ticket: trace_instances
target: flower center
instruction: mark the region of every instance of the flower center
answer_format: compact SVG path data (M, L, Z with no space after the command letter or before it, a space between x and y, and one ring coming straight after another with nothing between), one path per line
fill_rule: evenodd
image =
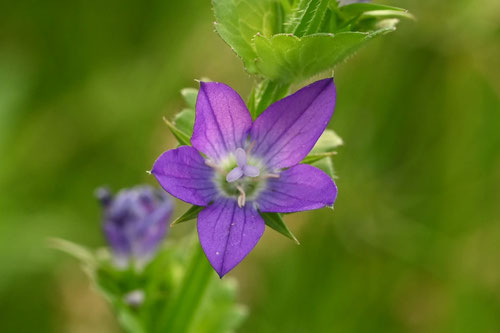
M226 175L226 182L232 183L242 178L247 177L255 178L260 175L260 170L257 166L248 164L246 152L242 148L238 148L235 153L236 161L237 165Z
M215 165L210 162L206 162L216 170L214 181L220 192L223 196L237 199L238 204L241 208L245 205L246 201L250 201L256 198L260 192L264 189L267 182L267 177L262 177L261 174L265 167L261 161L247 154L244 149L239 148L226 159Z

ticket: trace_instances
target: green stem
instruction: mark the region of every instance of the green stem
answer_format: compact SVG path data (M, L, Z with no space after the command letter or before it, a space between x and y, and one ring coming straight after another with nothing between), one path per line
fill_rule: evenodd
M250 111L253 119L255 119L270 105L276 101L286 96L290 87L290 83L282 83L271 81L266 79L261 81L255 85L252 91L248 102Z
M215 278L215 274L198 242L196 242L189 265L186 271L182 282L163 316L160 317L160 323L157 327L157 332L166 333L182 333L189 332L190 325L193 321L193 317L195 316L211 280Z

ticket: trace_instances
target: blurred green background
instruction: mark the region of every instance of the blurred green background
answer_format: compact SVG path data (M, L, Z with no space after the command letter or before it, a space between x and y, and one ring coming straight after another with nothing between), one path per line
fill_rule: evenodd
M393 0L390 4L410 9L419 18L416 23L404 22L398 31L373 42L335 71L339 100L331 125L346 141L335 158L339 190L335 211L325 210L288 216L287 222L302 242L300 247L269 229L255 251L231 274L240 280L240 301L249 305L251 314L239 332L500 332L500 2L496 0L473 1ZM55 236L96 247L104 244L100 229L100 212L92 191L104 183L116 189L154 180L145 173L160 153L176 144L161 119L182 109L179 89L197 84L192 80L203 76L228 83L246 97L253 82L229 48L213 33L213 17L209 1L124 0L86 1L2 1L0 9L0 332L116 332L117 328L109 308L92 289L74 261L47 248L46 237ZM174 228L171 238L186 233L194 227L193 223Z

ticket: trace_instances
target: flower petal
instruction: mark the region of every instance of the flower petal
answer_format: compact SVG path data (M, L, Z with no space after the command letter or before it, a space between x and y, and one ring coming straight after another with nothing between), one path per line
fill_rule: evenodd
M271 105L257 118L250 132L251 139L256 144L251 154L262 157L266 161L269 168L274 169L289 167L297 164L307 155L325 129L333 113L336 99L336 92L333 78L318 81Z
M293 212L316 209L326 206L332 206L337 196L337 187L329 176L318 168L305 164L300 164L281 172L279 178L269 178L267 187L259 196L257 200L260 211L265 212L278 212L282 213Z
M225 84L214 82L201 82L196 105L196 115L193 134L191 141L193 147L216 161L221 159L229 152L233 152L238 148L244 147L248 134L252 124L252 118L245 104L237 92Z
M194 205L205 206L209 204L213 199L217 190L212 180L214 173L213 169L207 166L203 157L194 148L187 146L182 146L178 148L164 152L156 161L151 172L156 178L163 188L172 195L184 201Z
M241 208L238 207L237 202L233 199L228 199L222 198L217 200L211 205L200 212L198 216L197 228L201 245L208 259L213 267L221 277L234 268L255 246L264 232L265 226L264 221L252 205L248 204Z

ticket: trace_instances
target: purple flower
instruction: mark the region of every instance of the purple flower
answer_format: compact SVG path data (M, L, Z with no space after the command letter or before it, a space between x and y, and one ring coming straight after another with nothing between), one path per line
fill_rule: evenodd
M103 227L105 235L113 253L113 257L117 265L123 267L132 259L140 264L144 264L152 258L166 234L166 227L173 210L173 203L167 193L148 186L139 186L131 189L121 190L114 198L106 187L98 189L96 193L104 208L104 220Z
M191 140L193 147L185 146L164 152L154 164L152 172L164 189L175 197L192 204L206 207L198 215L197 229L201 245L209 261L221 277L237 265L255 246L264 232L265 223L258 211L286 213L315 209L333 205L337 192L336 186L328 175L315 167L305 164L299 164L310 151L326 127L334 111L336 93L333 79L325 79L314 83L271 105L253 122L245 103L233 89L221 83L211 82L201 82L196 107L196 119Z

